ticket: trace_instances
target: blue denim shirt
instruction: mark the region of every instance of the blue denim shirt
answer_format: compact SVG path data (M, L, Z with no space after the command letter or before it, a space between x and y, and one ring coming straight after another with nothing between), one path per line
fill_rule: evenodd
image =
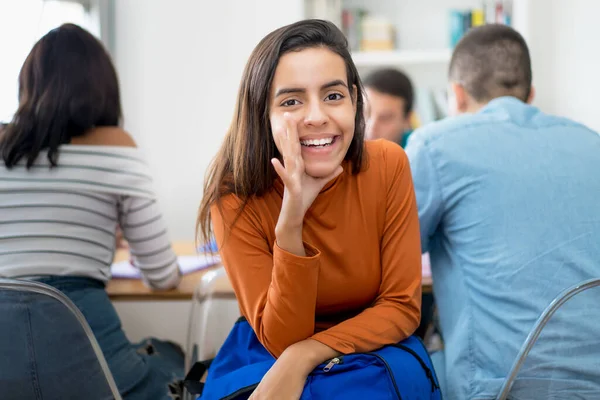
M430 253L434 286L445 350L442 354L445 399L482 399L495 397L524 340L541 312L564 289L583 280L600 276L600 135L567 119L547 115L513 97L496 98L478 112L444 120L414 131L406 150L410 161L418 203L423 250ZM574 298L558 312L548 325L527 360L512 393L514 399L551 398L570 398L576 392L584 398L600 398L600 288Z

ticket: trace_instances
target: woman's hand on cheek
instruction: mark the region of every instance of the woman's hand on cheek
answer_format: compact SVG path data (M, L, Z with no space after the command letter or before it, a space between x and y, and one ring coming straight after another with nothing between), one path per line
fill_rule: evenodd
M329 177L315 178L306 174L302 151L297 129L297 124L288 113L284 113L283 121L275 122L280 126L274 126L274 140L283 157L283 165L279 159L271 159L275 170L282 180L285 186L282 207L277 225L288 227L301 227L306 212L326 183L338 176L343 170L340 165Z
M286 357L285 352L275 363L269 371L265 375L249 399L252 400L278 400L283 399L288 400L296 400L300 398L302 394L308 375L308 373L301 368L293 357Z

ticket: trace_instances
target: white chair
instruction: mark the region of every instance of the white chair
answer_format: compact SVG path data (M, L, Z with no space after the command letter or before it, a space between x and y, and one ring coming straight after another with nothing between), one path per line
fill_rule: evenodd
M220 268L206 273L194 291L189 322L185 364L186 372L196 362L214 358L240 315L238 303L224 268Z
M109 399L122 400L119 391L98 343L84 316L68 297L58 290L48 285L28 280L0 279L0 320L0 355L5 357L4 362L14 362L14 371L3 371L0 380L0 391L2 399L22 398L24 391L19 395L14 386L14 379L21 383L20 390L31 390L41 398L50 399L85 398L90 400ZM18 365L23 365L26 356L30 359L30 366L24 374ZM15 358L11 358L14 353L19 353ZM30 332L21 336L22 332ZM20 349L28 349L25 353ZM97 388L93 392L90 387Z
M518 373L532 348L541 334L543 329L558 309L574 296L586 290L600 286L600 279L596 278L585 281L571 287L557 296L543 312L537 321L529 334L523 344L496 399L499 400L506 400L515 382Z

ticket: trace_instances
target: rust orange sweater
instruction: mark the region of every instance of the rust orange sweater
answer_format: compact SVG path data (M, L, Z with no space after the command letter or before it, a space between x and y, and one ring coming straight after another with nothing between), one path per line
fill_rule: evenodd
M211 210L214 231L223 262L238 299L242 313L248 320L263 345L277 358L290 345L308 338L315 339L344 354L374 350L386 344L396 343L412 334L420 322L421 256L418 216L411 175L406 155L400 147L393 143L380 140L365 143L368 156L367 169L353 176L347 164L343 173L320 192L304 219L303 238L307 256L301 257L288 253L277 246L274 233L281 206L284 187L278 179L272 190L262 197L251 198L231 230L227 229L237 214L241 200L230 194L221 200L223 215L214 204Z

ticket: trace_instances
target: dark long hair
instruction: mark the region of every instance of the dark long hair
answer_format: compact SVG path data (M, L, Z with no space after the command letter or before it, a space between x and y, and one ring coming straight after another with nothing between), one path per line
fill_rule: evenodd
M348 88L357 87L356 105L355 128L354 136L345 158L352 166L352 173L357 173L362 169L364 141L363 93L361 81L348 49L348 44L344 35L333 23L322 20L303 20L278 29L269 34L259 43L250 56L243 73L232 122L220 149L208 170L197 223L200 239L206 242L211 239L211 220L210 209L213 204L219 205L220 198L235 192L242 202L239 214L251 196L261 196L271 189L277 175L270 162L271 159L280 156L273 139L269 118L269 94L276 68L281 57L288 52L317 47L325 47L342 57L346 65Z
M33 165L41 150L47 149L51 166L57 166L59 145L70 143L72 137L80 136L94 127L107 126L118 126L121 121L121 105L117 75L109 55L101 43L93 35L76 25L65 24L49 32L36 43L26 59L19 74L19 107L11 122L4 127L0 142L0 154L6 166L10 169L24 157L28 168Z

